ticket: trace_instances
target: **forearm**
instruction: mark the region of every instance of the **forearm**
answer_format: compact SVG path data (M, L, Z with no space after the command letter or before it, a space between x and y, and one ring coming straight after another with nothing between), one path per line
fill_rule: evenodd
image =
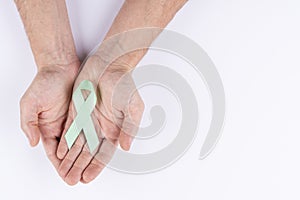
M68 17L66 6L64 0L15 0L15 2L23 22L31 47L37 65L39 69L46 67L55 65L65 67L74 66L79 62L77 57Z
M181 8L188 0L126 0L120 11L114 21L110 29L105 38L106 40L115 35L134 29L153 27L159 28L163 30ZM126 63L128 68L128 66L135 67L145 54L147 51L148 48L136 51L126 54L116 61L116 63ZM154 39L159 35L160 31L154 31L153 34L143 35L143 39L146 46L150 46ZM134 42L134 40L128 41L127 42L125 38L119 37L123 39L118 42L120 46L125 45L129 42ZM104 53L111 54L109 50L114 51L115 46L109 49ZM101 58L100 51L98 53ZM103 50L101 53L103 54Z

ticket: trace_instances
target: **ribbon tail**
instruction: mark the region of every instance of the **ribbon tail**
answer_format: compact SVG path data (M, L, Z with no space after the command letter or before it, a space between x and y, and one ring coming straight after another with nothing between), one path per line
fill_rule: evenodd
M100 143L98 137L98 136L95 129L94 125L92 121L92 119L89 119L87 123L85 127L84 126L84 131L85 137L87 141L87 143L91 153L95 151Z
M76 122L74 121L71 125L66 134L65 135L66 142L68 146L68 147L70 150L72 146L80 133L81 130L78 130L77 125L76 127Z

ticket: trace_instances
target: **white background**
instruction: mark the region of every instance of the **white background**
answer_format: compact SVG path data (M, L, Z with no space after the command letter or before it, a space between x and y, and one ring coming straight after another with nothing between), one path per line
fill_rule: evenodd
M167 27L186 35L201 45L215 63L222 78L226 92L227 104L226 122L222 137L213 153L203 161L197 159L209 122L210 113L208 108L210 104L206 89L200 78L191 76L190 81L199 99L200 125L198 136L189 150L180 160L170 167L156 173L143 175L134 175L124 174L107 169L93 182L87 185L80 184L74 187L67 186L56 173L45 155L41 144L35 149L30 148L19 126L19 100L36 73L35 65L24 30L13 1L4 0L0 1L0 93L0 130L1 134L0 145L0 199L130 199L134 200L173 199L236 200L271 199L275 200L284 199L300 199L300 163L299 159L300 147L300 97L299 93L300 77L300 11L300 0L190 0ZM83 59L90 50L102 39L123 2L119 0L104 1L88 0L69 0L68 5L73 31L79 56ZM184 74L189 74L189 65L184 68L170 56L165 57L155 52L150 52L142 62L147 63L169 64ZM168 143L165 139L151 141L136 142L132 151L137 152L153 151ZM153 90L145 90L141 92L146 102L156 102L159 95ZM172 109L168 112L172 117L180 114L176 109ZM170 122L176 127L178 118L174 117L175 122ZM148 117L146 112L145 117L146 124ZM172 131L172 126L165 134Z

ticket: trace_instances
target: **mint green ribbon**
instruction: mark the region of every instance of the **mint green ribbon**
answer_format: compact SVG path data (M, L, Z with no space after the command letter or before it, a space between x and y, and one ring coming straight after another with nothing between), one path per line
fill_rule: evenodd
M77 115L70 127L65 135L65 138L69 149L70 149L80 134L82 129L88 144L91 153L94 151L100 143L92 120L91 115L96 105L97 101L97 97L92 83L87 80L83 80L73 94L72 100L75 106L76 112L77 110ZM89 96L85 100L82 94L82 90L86 90L90 91Z

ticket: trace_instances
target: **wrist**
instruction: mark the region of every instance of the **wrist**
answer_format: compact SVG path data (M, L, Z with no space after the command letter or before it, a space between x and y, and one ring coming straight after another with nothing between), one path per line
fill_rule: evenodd
M110 55L106 56L105 54L98 52L97 52L89 58L89 60L93 60L92 63L98 63L92 66L96 67L106 71L104 72L125 72L125 73L133 70L137 65L143 57L147 51L148 50L142 49L141 50L137 50L132 52L127 53L117 58L110 57L112 56ZM113 55L115 54L113 53L109 52Z
M76 78L77 77L80 66L80 62L77 56L71 57L68 58L70 59L63 59L52 56L58 55L56 54L48 54L48 56L44 55L44 57L43 62L37 63L38 73L51 73L58 74L65 79L73 82Z
M35 61L37 65L38 70L42 69L42 68L56 65L59 66L63 67L67 67L71 65L78 64L79 62L79 60L76 54L77 53L71 52L56 51L52 51L50 52L43 52L38 54L34 54Z

